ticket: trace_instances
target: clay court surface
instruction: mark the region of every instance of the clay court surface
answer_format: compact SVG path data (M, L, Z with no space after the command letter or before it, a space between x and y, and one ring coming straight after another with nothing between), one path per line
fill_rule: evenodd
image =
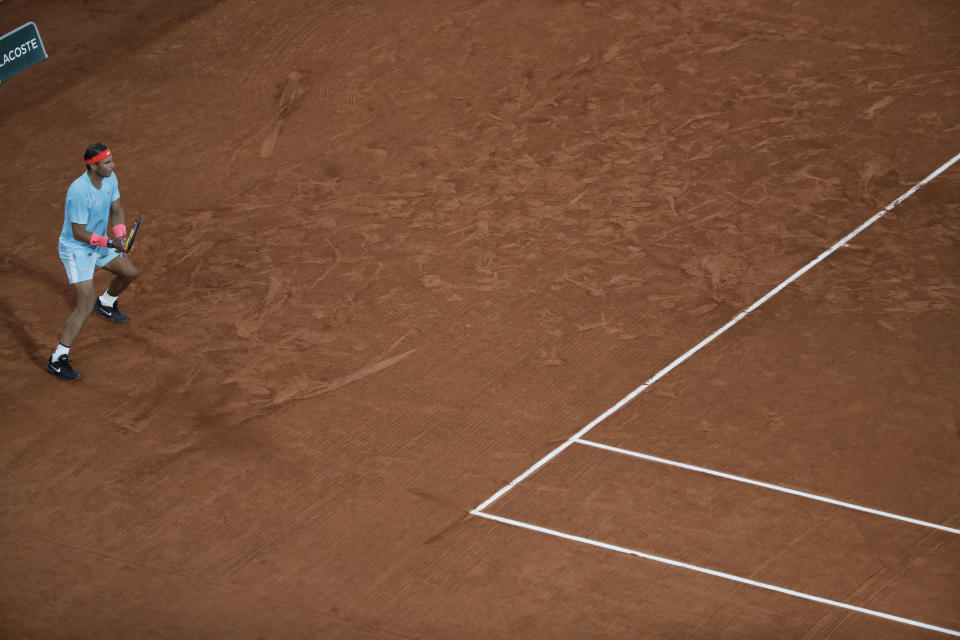
M0 119L6 167L0 199L6 229L0 266L0 436L0 636L6 639L635 638L934 639L960 634L960 163L950 167L590 430L579 443L568 439L960 152L960 7L953 0L686 2L534 0L8 1L0 3L0 33L35 20L51 57L0 85ZM66 188L82 171L82 150L96 140L112 146L126 212L146 219L133 256L143 275L120 300L131 321L120 327L92 317L70 353L84 379L62 384L43 370L74 301L56 251ZM827 600L817 601L598 546L595 541ZM661 458L881 512L873 513L632 455ZM553 451L555 455L491 503L483 504Z

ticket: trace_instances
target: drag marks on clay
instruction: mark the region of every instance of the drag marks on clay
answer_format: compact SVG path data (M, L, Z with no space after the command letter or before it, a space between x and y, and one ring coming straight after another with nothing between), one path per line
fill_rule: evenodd
M275 395L272 399L261 405L264 409L277 407L292 402L304 400L324 395L384 370L397 364L417 351L417 349L412 349L397 355L381 359L343 376L324 382L288 386Z
M299 86L304 75L296 71L291 71L287 75L279 100L279 104L273 121L269 128L269 132L261 144L259 152L260 157L265 159L270 157L273 153L280 135L282 122L296 110L306 90Z
M265 273L267 280L266 290L258 304L254 306L254 314L242 317L235 321L236 333L240 338L249 338L259 331L263 323L265 317L270 311L280 309L284 300L288 295L288 284L281 274L281 269L274 269Z

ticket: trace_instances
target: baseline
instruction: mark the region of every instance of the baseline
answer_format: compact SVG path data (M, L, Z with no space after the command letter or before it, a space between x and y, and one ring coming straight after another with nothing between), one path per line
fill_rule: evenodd
M775 592L900 623L953 636L960 637L960 631L905 618L891 614L821 597L699 566L584 537L571 534L475 510L472 514L497 522L593 546L626 554L661 563Z
M681 468L727 479L805 498L884 517L960 535L960 529L934 523L858 505L818 495L752 479L655 456L625 449L580 438L574 438L575 443L600 449L619 454Z

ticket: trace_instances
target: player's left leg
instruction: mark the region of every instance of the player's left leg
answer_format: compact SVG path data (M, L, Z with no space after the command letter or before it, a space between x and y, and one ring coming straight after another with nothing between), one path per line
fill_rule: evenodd
M127 321L127 315L117 307L117 298L139 275L139 271L128 255L119 255L111 249L110 251L116 255L100 266L115 275L104 294L97 299L94 306L94 313L116 323L122 323Z

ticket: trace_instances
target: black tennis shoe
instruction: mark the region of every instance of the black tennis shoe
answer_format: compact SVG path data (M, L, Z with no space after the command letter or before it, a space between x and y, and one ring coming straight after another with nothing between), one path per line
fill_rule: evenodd
M67 354L63 354L55 361L51 358L47 364L46 371L65 381L74 381L81 377L81 374L73 368Z
M102 305L98 297L95 302L94 311L95 314L115 323L123 323L127 322L128 318L124 312L120 311L116 302L111 306Z

